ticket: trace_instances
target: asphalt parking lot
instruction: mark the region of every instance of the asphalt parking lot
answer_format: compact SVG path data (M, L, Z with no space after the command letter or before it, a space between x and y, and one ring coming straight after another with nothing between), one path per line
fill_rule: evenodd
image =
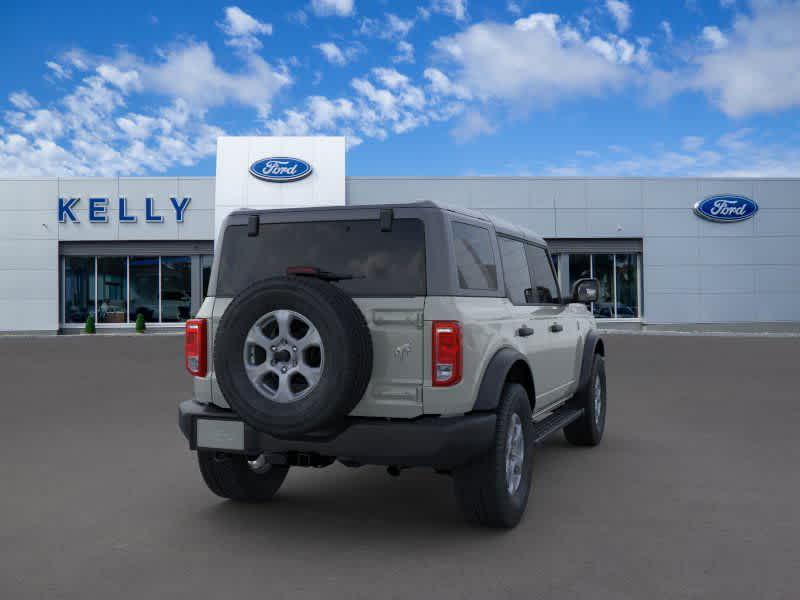
M181 337L152 335L139 337L66 337L46 339L0 338L0 450L0 598L271 598L666 598L791 598L800 590L800 478L798 366L800 338L608 336L609 422L604 443L596 449L573 449L558 436L538 450L533 493L526 517L517 530L497 533L463 524L447 477L415 469L392 479L380 467L294 469L273 504L247 507L223 501L207 492L176 422L176 404L190 394L190 380L183 370Z

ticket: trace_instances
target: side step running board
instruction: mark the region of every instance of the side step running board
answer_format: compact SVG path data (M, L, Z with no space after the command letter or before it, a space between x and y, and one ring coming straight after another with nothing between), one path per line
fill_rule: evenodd
M582 416L584 409L576 409L565 406L555 410L552 414L540 421L534 423L533 429L534 433L534 438L533 443L538 444L544 441L550 435L555 432L560 430Z

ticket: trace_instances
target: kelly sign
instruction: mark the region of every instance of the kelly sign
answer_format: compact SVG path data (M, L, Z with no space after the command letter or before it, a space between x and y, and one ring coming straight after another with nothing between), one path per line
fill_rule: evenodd
M121 197L112 205L109 198L103 197L94 197L87 200L88 219L90 223L107 223L110 211L117 210L119 223L137 223L137 216L130 213L128 198ZM170 207L158 207L153 197L146 197L144 201L144 219L146 223L163 223L165 218L164 214L174 214L177 223L183 222L186 211L191 201L191 197L185 197L180 200L174 197L170 197ZM75 212L82 199L78 197L58 199L58 220L62 223L70 222L75 223L79 222Z

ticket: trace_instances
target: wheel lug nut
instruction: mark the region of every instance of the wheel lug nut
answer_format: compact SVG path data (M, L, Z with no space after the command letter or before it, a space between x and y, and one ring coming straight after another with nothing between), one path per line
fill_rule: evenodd
M292 349L292 351L296 352L297 351L297 347L295 346L293 346Z
M273 352L276 352L277 351L277 347L275 346L271 346L270 350Z
M282 373L286 373L287 371L287 367L282 367L281 370Z

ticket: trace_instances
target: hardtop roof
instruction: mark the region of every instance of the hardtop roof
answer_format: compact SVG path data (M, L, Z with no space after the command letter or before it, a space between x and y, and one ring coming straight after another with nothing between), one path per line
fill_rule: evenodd
M538 234L529 229L517 225L484 212L450 205L443 203L426 200L408 203L389 203L354 205L309 207L295 208L249 209L240 209L231 214L246 214L250 215L264 213L288 212L292 213L299 212L342 211L363 209L400 208L406 209L411 208L436 209L462 215L490 223L498 233L520 238L546 246L545 240Z

